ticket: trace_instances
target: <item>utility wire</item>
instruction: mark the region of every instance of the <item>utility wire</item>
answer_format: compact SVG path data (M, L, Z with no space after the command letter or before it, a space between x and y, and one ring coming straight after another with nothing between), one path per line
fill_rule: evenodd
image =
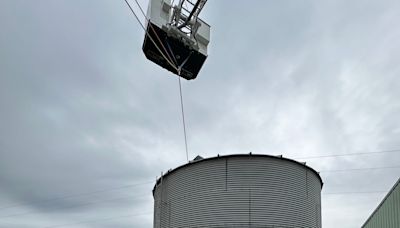
M83 203L65 206L57 206L53 208L50 209L52 209L52 213L54 213L54 210L61 209L65 209L76 208L84 206L90 205L107 202L113 201L124 200L132 199L136 199L150 195L148 194L141 194L143 195L139 195L127 197L128 196L115 198L109 199L105 199L99 200ZM22 213L17 213L1 216L0 215L0 219L4 219L6 218L22 216L32 214L41 214L42 212L38 210L29 210L31 211L20 212Z
M357 171L372 170L389 169L396 169L400 168L400 166L386 166L384 167L378 167L362 168L345 169L330 170L326 170L318 171L322 173L331 172L346 172Z
M53 208L56 209L64 209L77 207L99 203L110 201L120 200L125 199L133 199L142 197L147 196L147 194L145 195L140 195L132 197L123 197L110 199L104 200L100 200L77 205L72 205L72 206ZM370 194L387 193L387 191L356 191L354 192L332 192L322 193L322 195L346 195L365 194ZM14 217L18 217L30 214L39 214L43 212L37 211L28 211L22 213L14 214L3 216L0 217L0 219ZM214 189L216 190L225 191L222 189ZM67 224L63 225L61 226L66 226ZM98 220L94 220L92 221L96 221ZM67 225L71 225L73 224L69 224ZM181 197L184 198L184 196ZM50 226L53 227L55 226Z
M53 211L59 209L66 209L75 208L83 206L90 205L107 202L114 201L131 199L135 199L147 196L149 194L142 194L144 195L140 195L131 197L122 197L103 200L99 200L80 204L67 206L57 207L53 208L52 207ZM336 195L363 194L367 194L384 193L388 191L358 191L356 192L334 192L322 193L322 195ZM18 217L26 215L35 214L42 214L42 212L38 211L30 210L32 211L28 211L20 213L13 214L2 216L0 216L0 219L3 219L13 217ZM217 191L225 191L222 189L214 189ZM183 196L181 197L177 197L180 198L184 198L187 196Z
M101 193L119 190L124 189L129 189L137 187L143 185L149 184L155 182L152 180L150 181L144 182L140 182L129 185L124 185L113 188L103 189L90 192L86 192L82 193L67 195L59 197L46 199L47 200L36 201L32 203L45 204L54 201L62 200L71 198L75 198L85 196L95 195ZM325 170L320 171L321 173L338 172L344 172L363 171L374 170L395 169L400 168L400 166L386 166L382 167L373 167L361 168L347 169ZM0 208L0 211L6 209L18 207L28 206L31 204L15 204L6 206Z
M43 228L51 228L62 227L76 225L82 224L95 223L101 221L105 221L118 219L122 218L133 217L137 217L139 216L152 214L154 212L146 212L138 214L133 214L127 215L117 216L105 218L93 220L89 220L72 223L69 223L57 225L47 226Z
M108 192L122 189L138 187L139 186L151 183L154 183L154 181L146 181L148 182L134 183L136 184L127 185L123 185L118 187L105 189L97 190L96 191L80 193L76 194L66 195L59 197L51 198L44 200L33 202L34 203L48 203L54 201L62 200L66 199L79 197L93 195L100 193ZM28 205L26 204L15 204L6 206L0 208L0 210L4 210L6 209L24 206Z
M400 151L400 149L395 149L391 150L387 150L377 151L366 152L352 153L342 154L324 155L320 155L304 157L298 157L292 159L312 159L323 158L340 157L351 156L368 155L378 154L389 153L399 153Z
M361 191L357 191L355 192L334 192L322 193L322 195L342 195L359 194L374 194L383 193L387 193L387 191L363 191L365 192Z
M44 227L45 228L53 228L69 226L83 224L96 223L101 221L105 221L119 219L123 218L136 217L140 216L153 214L153 212L143 212L145 213L132 214L126 215L116 216L105 218L90 220L80 221L78 222L61 224L48 226ZM388 192L386 191L374 191L364 192L358 191L360 192L339 192L323 193L323 195L339 195L358 194L379 194Z

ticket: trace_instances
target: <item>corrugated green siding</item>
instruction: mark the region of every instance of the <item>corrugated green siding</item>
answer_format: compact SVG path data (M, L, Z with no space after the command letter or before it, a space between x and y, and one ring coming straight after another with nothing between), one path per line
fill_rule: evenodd
M385 198L384 200L377 209L362 227L363 228L400 228L400 178L399 180L389 194Z

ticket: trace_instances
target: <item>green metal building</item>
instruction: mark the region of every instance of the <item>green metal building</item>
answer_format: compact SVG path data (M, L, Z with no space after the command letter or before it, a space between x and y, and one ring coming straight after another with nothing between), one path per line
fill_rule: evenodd
M370 216L361 228L400 228L400 178L375 210Z

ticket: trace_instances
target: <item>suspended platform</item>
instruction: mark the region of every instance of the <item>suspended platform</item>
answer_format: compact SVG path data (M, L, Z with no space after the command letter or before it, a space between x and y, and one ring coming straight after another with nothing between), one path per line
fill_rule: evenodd
M150 0L147 14L148 22L146 25L146 32L142 49L146 57L153 62L179 76L188 80L195 79L202 67L207 57L207 48L210 36L210 26L199 18L198 15L206 1L200 0L194 3L187 0L182 1L176 6L172 6L170 0Z

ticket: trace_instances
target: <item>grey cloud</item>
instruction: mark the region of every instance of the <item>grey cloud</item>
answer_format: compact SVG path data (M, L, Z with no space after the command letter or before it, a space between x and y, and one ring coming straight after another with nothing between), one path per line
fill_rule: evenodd
M152 180L162 171L181 165L185 160L177 78L146 60L141 51L142 32L122 1L78 1L1 1L0 6L0 108L0 195L1 205L21 205L0 211L0 216L31 211L36 213L0 220L0 227L40 227L113 217L152 211L151 184L79 197L74 197L43 203L49 198L95 191ZM334 154L392 149L399 146L399 78L399 31L395 29L398 17L398 2L331 1L325 2L259 1L248 3L237 1L209 1L203 14L212 27L212 40L210 44L210 55L197 80L183 83L190 157L232 153L257 153L280 154L291 157L304 157L317 154ZM384 195L339 195L323 196L323 227L356 227L361 225ZM388 190L398 176L398 170L377 170L361 172L321 173L325 183L324 192ZM312 167L321 170L399 165L400 159L397 153L383 155L319 159L303 159ZM152 227L152 214L141 216L70 225L76 227Z

